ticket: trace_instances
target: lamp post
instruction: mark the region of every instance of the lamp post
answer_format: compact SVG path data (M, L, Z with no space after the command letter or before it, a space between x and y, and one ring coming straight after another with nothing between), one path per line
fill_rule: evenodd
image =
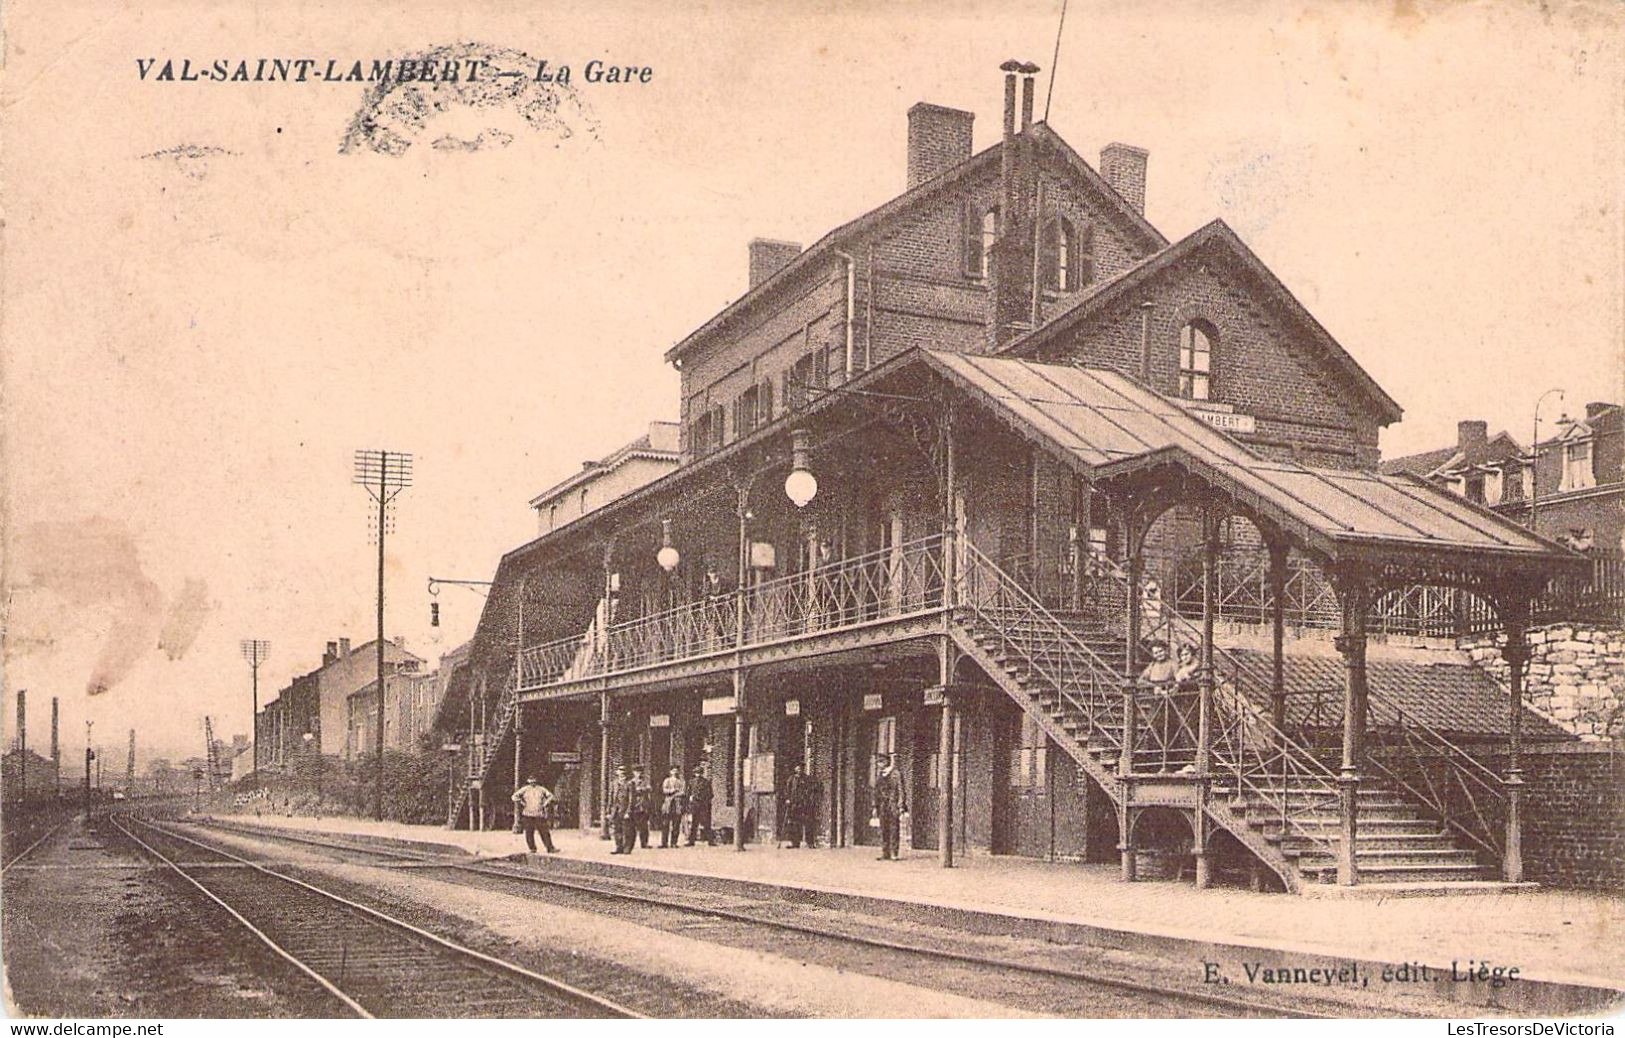
M1556 392L1561 402L1565 396L1564 389L1555 388L1549 389L1538 398L1535 406L1532 432L1530 468L1531 478L1529 525L1530 532L1537 532L1537 515L1539 496L1539 473L1538 469L1540 410L1546 398Z
M804 429L794 429L792 433L792 468L785 480L784 489L787 496L798 509L803 508L813 500L818 491L818 481L809 468L808 457L810 452L808 432Z
M254 772L259 772L260 752L258 733L258 709L257 677L259 666L268 658L270 643L264 640L245 639L240 642L241 657L250 663L252 676L253 712L251 716L251 731Z

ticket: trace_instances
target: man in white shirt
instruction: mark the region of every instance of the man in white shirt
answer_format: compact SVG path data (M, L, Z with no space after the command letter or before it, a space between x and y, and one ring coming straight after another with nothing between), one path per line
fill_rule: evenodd
M552 841L546 809L555 801L555 796L534 777L530 775L524 785L514 792L512 799L518 808L529 853L536 853L536 838L539 834L548 853L558 853Z

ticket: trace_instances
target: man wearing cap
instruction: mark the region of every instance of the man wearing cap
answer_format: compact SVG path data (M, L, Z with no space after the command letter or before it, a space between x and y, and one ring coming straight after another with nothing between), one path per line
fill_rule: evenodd
M615 843L614 854L630 854L634 840L632 810L636 791L628 779L625 765L616 765L609 793L609 815Z
M690 815L690 821L686 844L693 847L697 838L702 834L707 845L714 846L715 842L711 826L711 817L713 789L709 778L703 766L695 769L692 779L688 785L688 804Z
M900 822L908 813L905 790L901 776L896 770L889 755L881 753L878 757L880 769L872 789L872 798L882 837L882 852L879 860L895 860L899 857Z
M634 836L643 849L649 849L651 801L653 794L652 786L645 776L644 769L640 766L635 766L632 770L631 834L628 839L629 849Z
M525 784L513 793L512 800L519 812L529 853L536 853L536 838L539 834L548 853L558 853L551 839L547 810L555 799L554 795L532 775L527 777Z

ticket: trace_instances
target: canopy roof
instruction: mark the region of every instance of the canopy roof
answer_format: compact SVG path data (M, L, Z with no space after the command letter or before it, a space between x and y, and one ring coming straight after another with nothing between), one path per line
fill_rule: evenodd
M1265 459L1201 419L1185 406L1112 371L1036 363L1018 359L923 351L927 363L1002 415L1085 467L1096 482L1106 482L1159 466L1175 466L1229 494L1314 549L1336 560L1377 548L1453 553L1457 560L1494 558L1498 564L1521 560L1549 567L1575 561L1574 553L1486 510L1412 476L1385 476L1366 471L1327 469Z

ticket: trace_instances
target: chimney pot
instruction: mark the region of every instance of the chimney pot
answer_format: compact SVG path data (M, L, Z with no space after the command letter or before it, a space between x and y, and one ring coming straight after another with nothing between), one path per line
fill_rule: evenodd
M907 185L910 189L951 169L970 158L973 150L972 137L974 113L919 101L909 109L907 140Z
M1487 422L1480 420L1466 420L1458 422L1458 448L1465 450L1471 447L1480 446L1487 442Z
M1111 143L1103 148L1100 157L1100 173L1114 191L1140 215L1144 216L1147 175L1148 151L1142 148L1120 143Z
M753 289L771 277L797 257L803 251L800 243L767 239L755 238L748 245L749 265L749 287Z

